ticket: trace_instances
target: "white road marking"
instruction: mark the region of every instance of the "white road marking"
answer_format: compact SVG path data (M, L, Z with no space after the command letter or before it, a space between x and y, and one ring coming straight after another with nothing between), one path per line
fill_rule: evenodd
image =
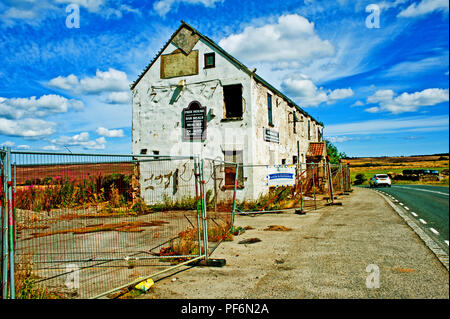
M433 228L430 228L430 229L434 234L439 235L439 232Z
M421 219L419 219L420 222L424 224L428 224L427 223L425 220Z
M407 187L395 186L396 188L400 188L412 190L422 191L434 193L440 194L442 195L449 196L449 194L447 193L436 191L429 190L425 189L417 188Z
M418 216L415 212L411 212L412 215L416 217L418 217Z

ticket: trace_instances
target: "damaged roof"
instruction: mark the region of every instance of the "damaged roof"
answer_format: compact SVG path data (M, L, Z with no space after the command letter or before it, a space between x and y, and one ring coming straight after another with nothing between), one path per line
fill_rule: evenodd
M324 142L310 142L308 151L307 156L315 157L316 156L324 156L325 144Z
M145 74L152 66L158 58L167 47L173 40L180 30L186 28L190 30L197 35L208 44L214 48L225 56L237 67L246 73L254 77L255 80L261 83L267 87L274 92L275 92L287 101L289 105L295 106L298 111L304 115L309 117L319 125L324 126L323 123L318 121L309 114L288 97L258 75L253 71L248 68L242 63L227 52L221 47L212 40L199 32L194 28L185 22L181 20L181 24L150 63L147 66L144 70L139 76L137 80L131 84L131 90L133 90Z

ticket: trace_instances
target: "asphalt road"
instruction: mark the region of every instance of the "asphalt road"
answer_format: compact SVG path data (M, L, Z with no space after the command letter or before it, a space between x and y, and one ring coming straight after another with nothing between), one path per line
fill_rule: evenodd
M394 185L391 187L376 188L380 191L388 195L393 202L407 210L422 229L436 241L444 250L448 251L449 247L449 187L422 185Z

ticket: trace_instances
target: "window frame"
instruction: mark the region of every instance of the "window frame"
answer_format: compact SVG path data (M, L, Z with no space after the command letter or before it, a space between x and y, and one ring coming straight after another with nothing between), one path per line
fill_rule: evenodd
M273 107L272 102L273 104L273 98L272 94L268 92L267 95L267 101L268 119L268 124L270 127L274 127L273 120Z
M216 64L215 57L215 52L211 52L209 53L205 53L204 56L204 69L206 69L215 68ZM213 59L213 63L212 65L208 65L207 61L208 57L211 57L211 55Z
M242 102L243 96L243 85L240 83L235 84L223 85L223 96L224 110L223 117L222 121L231 121L235 120L235 121L239 120L243 120L244 110L244 103ZM240 108L241 106L240 112L240 116L228 116L227 113L227 109L228 111L225 95L226 88L231 89L231 87L240 87Z

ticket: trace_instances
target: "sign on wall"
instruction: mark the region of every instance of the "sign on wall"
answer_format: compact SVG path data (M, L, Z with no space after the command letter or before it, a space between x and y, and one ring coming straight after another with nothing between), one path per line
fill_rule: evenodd
M264 128L264 139L265 141L270 142L279 143L279 132L271 130L267 128Z
M161 55L160 78L164 79L183 76L196 75L198 74L198 58L199 54L198 50L194 50L187 55L182 52L177 52L170 54L165 55Z
M182 128L183 132L183 140L188 141L199 141L206 140L206 131L207 125L206 116L206 107L202 107L200 103L196 101L194 101L189 104L189 106L182 111L183 124Z
M267 184L269 187L288 186L294 186L296 183L296 165L275 165L273 166L267 166L268 171L267 180Z

